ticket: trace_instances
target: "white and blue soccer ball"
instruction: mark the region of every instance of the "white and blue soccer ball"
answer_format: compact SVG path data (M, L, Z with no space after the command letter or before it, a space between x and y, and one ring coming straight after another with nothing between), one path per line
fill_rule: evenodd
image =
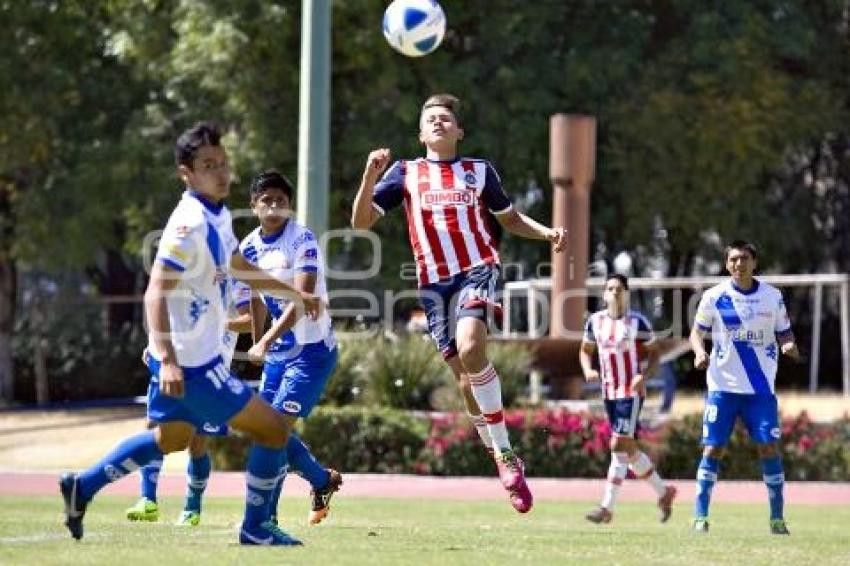
M446 19L442 7L434 0L394 0L386 9L383 20L383 33L389 44L396 50L406 56L413 57L421 57L434 51L440 44L444 36L446 28Z

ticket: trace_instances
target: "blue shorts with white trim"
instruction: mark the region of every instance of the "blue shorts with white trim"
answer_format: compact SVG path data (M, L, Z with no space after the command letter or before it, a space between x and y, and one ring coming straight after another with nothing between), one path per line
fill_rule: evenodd
M728 442L738 416L743 421L753 441L760 445L776 442L781 438L781 429L779 425L777 400L775 395L734 393L723 391L709 391L706 396L703 426L702 444L706 446L724 447Z
M184 396L180 398L163 395L159 387L160 362L152 357L148 359L151 378L148 390L148 407L147 416L149 420L158 423L183 421L194 425L198 432L210 434L222 434L224 425L247 405L253 394L250 388L230 373L220 356L204 365L195 367L182 367L184 379Z
M267 361L264 366L260 392L261 397L282 413L306 418L319 401L329 378L335 370L338 357L338 349L335 345L330 349L323 341L301 346L297 355L288 359L277 361Z

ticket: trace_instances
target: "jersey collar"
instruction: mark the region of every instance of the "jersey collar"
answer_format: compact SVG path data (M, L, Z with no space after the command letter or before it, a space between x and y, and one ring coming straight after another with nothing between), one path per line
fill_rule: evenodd
M436 159L432 159L425 157L424 158L427 162L437 164L445 163L448 164L456 163L462 159L461 156L458 155L453 158L444 160Z
M263 243L268 244L273 242L277 240L286 230L290 223L290 219L287 219L283 226L276 232L268 235L263 235L261 229L258 233Z
M186 192L189 196L194 198L198 200L207 210L216 215L218 215L224 207L224 203L223 201L217 204L213 203L206 198L202 195L190 187L187 187Z
M730 279L730 284L733 289L737 292L744 295L750 295L754 293L758 290L759 286L759 281L754 278L753 281L753 285L749 289L745 290L740 288Z

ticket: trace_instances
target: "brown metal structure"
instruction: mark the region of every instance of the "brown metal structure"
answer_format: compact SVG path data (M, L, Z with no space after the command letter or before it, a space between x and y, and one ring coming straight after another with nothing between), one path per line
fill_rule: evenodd
M550 177L553 187L553 226L565 226L568 230L568 241L565 253L552 255L552 296L549 334L551 338L576 338L581 331L586 308L586 300L584 296L588 262L590 193L595 171L596 121L593 116L556 114L550 118Z

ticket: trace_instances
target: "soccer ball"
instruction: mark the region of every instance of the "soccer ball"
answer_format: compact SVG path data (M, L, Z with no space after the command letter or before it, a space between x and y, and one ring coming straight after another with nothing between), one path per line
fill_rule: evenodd
M439 46L444 36L446 27L446 19L442 7L434 0L394 0L386 9L383 20L383 32L386 39L393 48L404 55L411 57L420 57L432 52Z

